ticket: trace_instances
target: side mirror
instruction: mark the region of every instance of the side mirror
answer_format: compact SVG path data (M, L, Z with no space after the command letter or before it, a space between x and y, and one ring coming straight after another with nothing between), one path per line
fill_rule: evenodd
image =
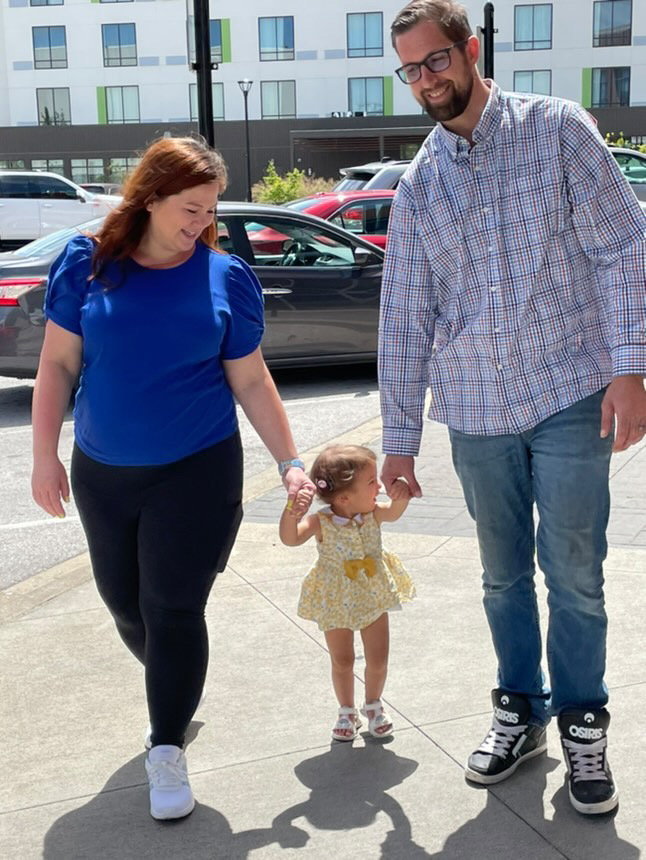
M354 260L356 265L363 267L374 261L374 256L370 250L360 246L356 246L354 249Z
M83 203L87 202L87 197L80 192L77 192L76 197L76 199Z

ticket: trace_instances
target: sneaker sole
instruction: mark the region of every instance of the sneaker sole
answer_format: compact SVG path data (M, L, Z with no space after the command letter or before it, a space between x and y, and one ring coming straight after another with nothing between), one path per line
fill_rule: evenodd
M521 764L547 751L547 739L544 742L533 750L522 756L511 766L505 770L497 774L484 774L470 769L467 762L465 768L465 776L469 781L485 785L496 784L510 777Z
M619 800L617 791L607 800L591 804L584 804L577 800L573 795L570 786L568 788L570 801L574 809L578 812L585 815L593 815L607 813L613 810L617 807Z
M151 808L150 813L154 820L174 820L183 818L189 815L194 809L196 800L192 799L191 803L183 810L176 812L172 812L167 811L158 813Z

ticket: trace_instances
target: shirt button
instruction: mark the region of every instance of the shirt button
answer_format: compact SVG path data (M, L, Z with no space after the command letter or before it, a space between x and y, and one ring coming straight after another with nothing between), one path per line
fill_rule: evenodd
M481 167L477 165L475 165L473 169L475 170L473 171L479 172L481 169Z
M498 371L502 371L503 369L503 365L501 364L497 364L497 369Z
M489 247L488 245L488 252L493 253L495 249L494 250L494 246L490 245Z
M491 293L496 292L497 288L496 286L492 286L490 289Z
M491 211L489 207L485 207L482 209L482 213L484 214L487 214Z
M500 333L500 328L501 327L497 326L493 328L495 333Z

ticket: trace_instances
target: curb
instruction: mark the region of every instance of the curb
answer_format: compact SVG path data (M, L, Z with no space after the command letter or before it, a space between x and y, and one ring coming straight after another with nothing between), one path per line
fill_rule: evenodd
M16 621L22 616L73 588L90 580L92 576L90 567L89 554L85 552L26 579L0 592L0 624ZM377 416L356 427L301 453L307 467L328 444L368 444L381 434L381 417ZM244 483L243 504L248 503L272 490L282 486L274 464L261 472L248 478Z

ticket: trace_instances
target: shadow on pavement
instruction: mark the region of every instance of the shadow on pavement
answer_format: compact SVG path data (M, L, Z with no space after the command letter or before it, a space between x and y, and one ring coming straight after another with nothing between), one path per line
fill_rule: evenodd
M388 748L384 742L367 739L365 747L333 742L330 751L301 762L295 769L296 776L311 792L308 800L290 807L274 819L274 826L281 828L302 816L317 830L336 830L345 832L370 826L380 811L389 817L392 826L382 847L382 856L409 858L428 857L424 849L413 842L410 822L400 804L386 793L387 789L399 784L414 773L418 766L416 761L399 756Z

